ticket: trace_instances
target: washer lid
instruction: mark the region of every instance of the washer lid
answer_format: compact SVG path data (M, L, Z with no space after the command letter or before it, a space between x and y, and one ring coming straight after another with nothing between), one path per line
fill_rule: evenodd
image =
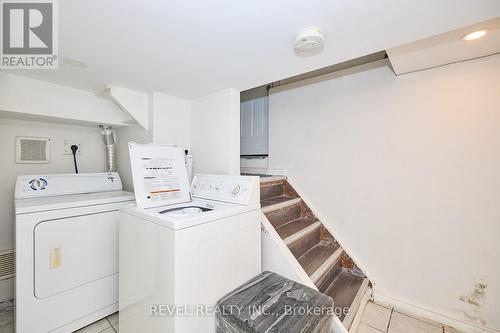
M184 151L180 146L170 145L148 144L138 144L134 142L129 142L129 148L133 180L137 206L142 207L154 207L186 202L190 201L190 190L187 171L185 163L185 156Z

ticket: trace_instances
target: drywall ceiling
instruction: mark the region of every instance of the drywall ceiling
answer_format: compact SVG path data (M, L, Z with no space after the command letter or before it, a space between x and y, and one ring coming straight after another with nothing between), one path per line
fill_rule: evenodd
M125 0L104 1L100 0L59 1L60 57L72 57L86 60L89 68L73 68L61 62L59 71L19 71L15 73L96 92L109 84L145 91L156 90L191 99L230 87L243 90L407 43L489 19L500 15L500 0L381 0L377 1L361 0L299 0L279 1L259 0L249 1L219 0L212 1L196 0L188 1L154 0L139 1ZM294 56L292 46L294 35L304 26L318 26L324 29L326 40L324 51L317 56L305 58Z
M428 38L393 48L386 50L393 68L396 74L402 74L452 63L500 53L500 17L483 22ZM487 29L488 33L480 39L467 41L462 38L470 32Z

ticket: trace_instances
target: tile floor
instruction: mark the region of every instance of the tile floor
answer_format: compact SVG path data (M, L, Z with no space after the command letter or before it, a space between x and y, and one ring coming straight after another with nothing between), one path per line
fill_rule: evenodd
M109 316L91 324L81 329L76 331L75 333L118 333L119 329L118 312L117 312Z
M115 313L107 317L89 325L75 332L82 333L115 333L119 332L118 313ZM12 301L7 301L3 302L0 302L0 333L14 333L13 305Z
M378 305L370 301L365 308L359 325L357 329L357 333L457 333L457 332L437 323L416 318L400 313L393 309Z

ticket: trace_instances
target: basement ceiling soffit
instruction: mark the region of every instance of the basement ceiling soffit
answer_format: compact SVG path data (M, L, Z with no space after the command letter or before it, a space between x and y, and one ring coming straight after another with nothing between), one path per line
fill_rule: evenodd
M500 53L500 17L485 21L414 42L386 50L394 71L398 75L458 62ZM487 34L483 37L476 40L468 41L462 40L466 34L482 29L487 29Z
M139 91L159 91L187 99L197 98L231 87L240 91L315 70L352 59L500 16L500 0L406 0L404 6L396 0L362 1L343 0L277 1L256 0L249 2L223 0L214 2L201 0L182 2L167 0L121 1L75 0L59 2L59 57L80 58L88 64L88 68L75 68L61 62L59 70L18 70L14 74L32 77L93 92L98 91L107 83ZM319 55L305 58L294 56L292 45L295 34L303 28L311 25L322 27L325 35L325 47Z

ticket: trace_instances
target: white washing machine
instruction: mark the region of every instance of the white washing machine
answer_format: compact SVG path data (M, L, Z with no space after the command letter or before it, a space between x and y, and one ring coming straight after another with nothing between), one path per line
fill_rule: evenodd
M134 202L134 194L122 191L121 179L117 173L97 173L93 174L70 174L19 176L16 183L15 195L16 231L16 268L15 305L16 333L72 332L118 310L118 237L119 209L123 206Z
M259 177L208 175L195 175L190 189L187 182L182 153L174 147L162 146L133 145L130 152L138 207L130 206L123 208L120 217L120 333L134 333L141 332L156 333L173 332L178 333L215 332L214 305L223 296L261 272L260 209Z

